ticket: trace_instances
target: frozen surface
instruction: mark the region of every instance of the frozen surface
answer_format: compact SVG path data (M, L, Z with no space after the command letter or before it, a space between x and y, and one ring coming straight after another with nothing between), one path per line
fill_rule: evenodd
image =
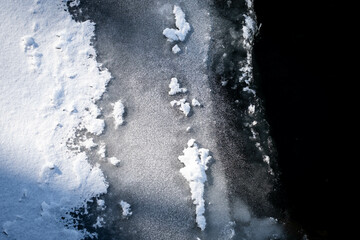
M107 192L108 185L98 164L91 165L85 152L80 152L80 146L74 140L77 131L85 131L94 136L103 133L104 120L98 118L101 112L94 103L101 97L110 78L110 74L95 61L96 52L89 42L94 35L94 22L75 22L66 10L65 1L1 1L0 15L2 19L0 30L2 32L0 44L2 51L0 62L2 69L0 79L0 183L1 194L0 211L0 239L79 239L86 235L86 231L73 228L78 224L69 213L85 206L91 198ZM87 149L95 148L95 143L90 138L81 142L81 146Z

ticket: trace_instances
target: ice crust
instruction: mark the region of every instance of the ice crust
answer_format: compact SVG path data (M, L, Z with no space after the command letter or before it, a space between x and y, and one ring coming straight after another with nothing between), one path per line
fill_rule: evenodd
M184 41L187 35L191 28L190 29L190 25L185 19L185 14L179 6L175 5L174 4L173 12L175 16L175 21L176 29L172 28L167 28L163 30L163 34L170 42L177 41Z
M186 165L180 169L180 172L189 183L191 193L191 197L193 202L196 206L196 221L199 228L203 231L206 226L206 220L204 216L205 210L204 189L204 183L208 180L205 172L208 168L208 165L212 157L209 154L209 150L204 148L199 148L194 139L190 139L187 144L187 148L183 149L183 155L178 157L179 161Z
M73 142L79 129L94 135L102 134L104 126L104 120L98 118L101 113L95 103L102 95L110 78L110 73L95 61L96 53L90 43L94 33L95 24L89 21L75 22L66 10L66 1L25 1L15 0L13 1L3 1L0 10L2 21L0 28L2 34L0 44L2 51L0 62L3 68L0 78L0 115L0 186L2 198L0 205L0 229L11 239L81 239L90 234L85 230L79 230L74 227L76 220L68 213L85 206L88 200L107 192L108 184L98 164L90 165L84 152L68 149L69 142ZM96 145L89 138L81 143L83 147L91 149Z

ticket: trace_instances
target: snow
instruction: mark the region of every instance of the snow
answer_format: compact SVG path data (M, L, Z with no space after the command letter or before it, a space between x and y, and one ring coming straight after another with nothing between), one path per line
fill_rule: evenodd
M119 100L118 101L113 104L112 103L113 108L113 112L112 115L114 119L114 125L115 129L116 129L125 122L123 116L125 112L125 107L122 102L123 101Z
M248 113L249 115L253 115L255 112L255 105L251 104L248 106Z
M170 102L171 106L174 107L175 105L180 106L179 110L183 112L185 116L188 116L189 112L190 112L191 108L190 104L187 101L186 103L186 99L182 99L178 100L174 100Z
M97 152L97 153L101 158L105 158L106 156L106 147L105 143L101 143L99 148Z
M178 79L174 77L172 77L170 82L169 87L170 88L169 95L174 95L178 93L183 93L187 92L187 89L185 88L180 88L180 84L178 83Z
M212 157L209 154L209 150L204 148L199 148L194 139L190 139L187 144L187 148L183 149L183 155L178 157L179 161L186 165L180 169L180 172L189 183L191 193L191 197L193 202L196 206L196 221L199 228L203 231L206 226L206 220L204 216L205 210L205 201L203 197L204 193L204 183L208 180L205 172L208 168L208 164Z
M177 44L172 47L172 52L175 54L179 53L181 50L180 48Z
M173 12L175 16L175 24L177 28L176 29L172 28L167 28L163 30L163 35L169 39L167 40L171 42L176 41L184 41L187 35L190 30L190 25L185 19L185 14L179 6L175 5L174 4Z
M99 228L103 227L103 224L105 224L104 218L99 216L98 216L95 224L93 224L94 229L95 228Z
M121 205L122 211L122 215L125 217L131 216L132 215L131 206L130 204L122 200L121 200L119 204Z
M200 107L201 105L199 101L197 99L193 98L192 101L192 106L196 106Z
M119 165L121 161L115 157L111 157L109 158L108 159L108 160L111 164L115 166L119 166Z
M80 141L80 145L84 147L89 150L91 150L91 149L96 147L97 145L98 144L94 143L93 138L89 138L85 140L81 142Z
M88 235L85 230L76 230L76 220L68 213L85 206L87 201L107 192L108 183L98 165L89 164L86 153L68 149L67 144L76 138L76 132L82 130L91 135L100 135L104 128L104 120L98 118L101 112L95 104L103 94L110 79L110 72L102 69L100 64L96 62L96 53L90 42L94 34L95 24L89 21L75 22L66 10L66 2L58 0L28 1L13 0L15 1L3 1L0 10L2 21L0 28L2 34L0 44L2 51L0 62L3 70L0 79L0 147L0 188L2 192L0 223L0 228L11 239L80 239ZM91 140L83 142L83 146L92 148Z

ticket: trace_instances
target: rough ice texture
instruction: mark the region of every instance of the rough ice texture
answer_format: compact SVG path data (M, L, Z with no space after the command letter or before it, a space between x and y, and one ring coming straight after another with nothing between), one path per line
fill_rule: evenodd
M86 202L92 198L107 192L108 185L98 165L90 165L84 152L70 150L67 146L78 130L86 130L92 134L102 134L105 121L97 118L101 113L95 103L102 95L110 78L110 73L102 68L96 61L96 52L90 43L94 33L95 24L89 21L75 22L66 10L66 1L56 0L28 1L12 0L14 1L2 1L0 12L2 18L0 44L2 51L0 62L3 70L0 76L0 187L1 191L0 212L0 236L11 239L81 239L87 235L86 230L79 230L74 227L74 218L68 213L82 207L86 207ZM90 148L91 143L87 142L84 146Z
M176 44L176 45L172 47L172 52L175 54L179 53L181 51L180 47Z
M208 168L209 160L210 162L211 157L208 149L200 148L198 146L195 142L195 139L190 139L187 144L187 148L183 149L183 154L177 158L184 164L184 167L180 169L180 172L189 183L190 188L191 192L191 197L193 202L196 206L196 221L199 228L203 231L206 226L206 220L204 216L205 210L205 201L203 197L204 193L204 183L208 180L205 172Z
M173 42L174 41L184 41L187 35L191 28L190 29L190 25L185 19L185 14L179 6L174 5L173 12L175 16L175 21L176 29L172 28L168 28L164 29L163 34L168 40L169 41Z
M187 89L185 88L180 88L180 84L178 83L178 79L174 77L175 78L171 78L171 81L169 85L170 91L169 90L169 95L174 95L178 93L183 93L187 92Z
M189 112L190 114L191 107L189 103L185 101L187 100L185 99L180 99L179 101L175 100L171 101L170 103L173 108L175 105L180 106L179 110L182 111L185 116L188 116Z
M122 102L123 101L119 100L113 104L113 111L112 115L114 119L114 125L115 129L116 129L125 122L123 116L125 112L125 107Z
M122 211L122 215L125 217L131 216L132 215L131 206L130 204L122 200L121 200L119 204L121 205Z

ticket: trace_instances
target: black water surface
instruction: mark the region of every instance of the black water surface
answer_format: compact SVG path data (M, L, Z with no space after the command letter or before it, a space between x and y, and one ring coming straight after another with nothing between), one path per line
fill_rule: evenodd
M337 63L330 53L333 47L335 26L338 21L334 10L336 6L332 1L277 0L273 1L263 0L255 0L255 9L261 29L254 48L255 78L260 84L260 93L264 101L267 118L271 128L270 133L274 140L278 151L278 163L282 173L281 180L283 187L284 208L289 211L290 221L304 229L310 239L329 239L330 209L330 170L332 155L332 142L334 138L332 128L328 125L332 117L330 102L330 93L331 85L337 80L334 73Z

